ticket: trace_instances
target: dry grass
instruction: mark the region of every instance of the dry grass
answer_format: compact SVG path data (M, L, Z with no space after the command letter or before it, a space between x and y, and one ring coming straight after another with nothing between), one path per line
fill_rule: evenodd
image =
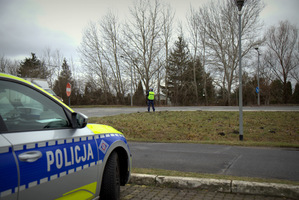
M239 112L196 111L184 112L180 111L172 112L164 111L166 112L124 114L113 116L98 118L90 118L89 123L97 123L110 125L117 129L125 134L127 140L132 141L161 142L178 142L201 143L238 145L257 146L269 146L292 147L299 147L299 112L243 112L244 137L244 141L239 141Z

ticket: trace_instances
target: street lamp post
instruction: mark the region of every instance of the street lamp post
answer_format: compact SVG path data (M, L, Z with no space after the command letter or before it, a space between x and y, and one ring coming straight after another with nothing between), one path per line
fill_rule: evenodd
M257 76L257 81L258 87L257 85L258 89L257 91L258 95L258 106L260 106L260 91L259 76L259 72L260 58L259 48L257 46L255 49L258 53L258 61Z
M241 58L242 58L241 51L241 13L242 15L241 11L244 4L245 0L235 0L236 6L238 7L239 23L239 140L242 141L243 141L243 108L242 91L242 65Z
M257 46L255 49L258 53L258 61L257 76L257 81L258 87L257 85L258 100L258 106L260 106L260 91L259 76L259 72L260 58L259 48Z

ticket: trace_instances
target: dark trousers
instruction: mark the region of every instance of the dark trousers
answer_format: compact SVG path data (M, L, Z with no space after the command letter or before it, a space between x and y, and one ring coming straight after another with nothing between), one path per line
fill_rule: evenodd
M150 107L152 104L152 108L155 113L154 102L154 100L148 100L148 112L150 112Z

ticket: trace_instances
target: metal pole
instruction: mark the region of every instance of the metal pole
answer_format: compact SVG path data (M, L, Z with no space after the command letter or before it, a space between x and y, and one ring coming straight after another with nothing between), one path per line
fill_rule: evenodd
M241 54L241 12L239 9L238 13L239 17L239 140L242 141L243 141L243 111L242 88L242 77Z
M259 76L259 72L260 58L260 54L258 50L257 49L258 55L258 69L257 73L258 79L257 77L258 89L258 106L260 106L260 89Z
M133 83L132 76L132 64L130 68L131 74L131 96L130 94L131 98L131 106L133 106L133 101L132 88Z

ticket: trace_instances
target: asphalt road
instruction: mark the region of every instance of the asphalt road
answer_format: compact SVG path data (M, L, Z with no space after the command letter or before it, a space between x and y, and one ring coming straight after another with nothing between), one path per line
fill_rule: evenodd
M239 176L267 178L284 179L288 180L299 181L299 149L293 149L268 148L246 147L242 147L219 145L196 144L158 143L143 143L131 142L129 143L133 157L133 167L140 168L153 168L202 173L221 174ZM127 107L125 108L74 108L74 110L82 113L90 117L99 117L138 112L146 112L146 107ZM238 111L239 107L215 106L202 107L157 107L155 111L194 111L198 110L207 111ZM299 111L299 106L278 107L276 106L261 106L259 107L244 107L243 111Z
M188 172L205 173L250 177L255 177L277 179L282 179L295 181L299 181L299 149L293 149L267 148L247 147L243 147L220 145L194 144L174 143L150 143L128 142L133 156L133 167L138 168L150 168L172 170Z
M74 108L75 111L80 112L88 116L89 117L99 117L116 115L121 114L125 114L141 112L147 112L147 107L114 107L112 108ZM237 106L187 106L183 107L156 107L156 112L163 111L196 111L200 110L205 111L239 111L239 107ZM258 107L256 106L248 107L250 106L245 106L244 108L243 106L243 111L299 111L299 106L262 106Z

